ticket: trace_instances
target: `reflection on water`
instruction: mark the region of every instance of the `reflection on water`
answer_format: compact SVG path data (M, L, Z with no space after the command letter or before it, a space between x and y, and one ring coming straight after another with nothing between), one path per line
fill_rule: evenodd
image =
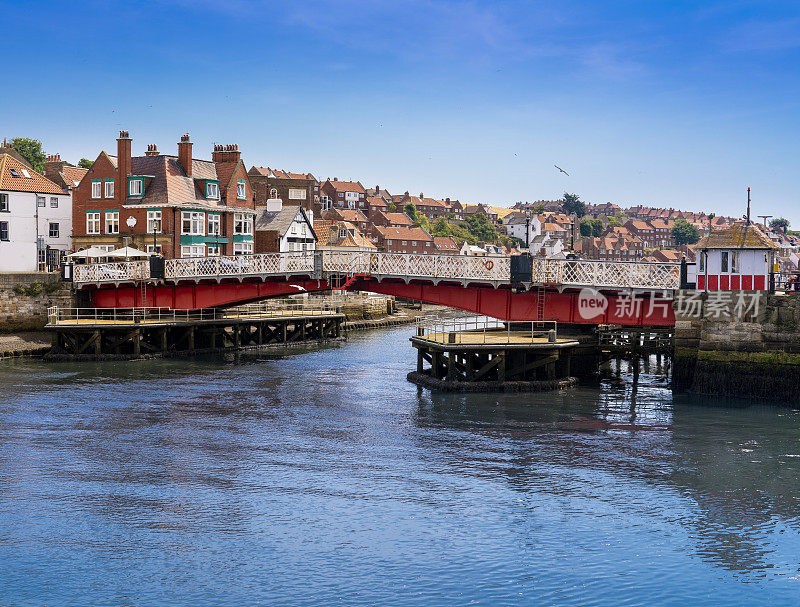
M663 363L647 360L634 391L627 365L610 365L601 383L555 394L443 395L418 389L403 379L415 363L406 328L354 335L348 344L322 349L298 349L287 355L251 354L221 359L54 365L20 360L0 367L4 395L0 402L0 605L302 604L535 604L540 603L623 604L686 602L693 604L797 604L800 579L799 493L800 439L798 410L758 406L732 408L671 397Z

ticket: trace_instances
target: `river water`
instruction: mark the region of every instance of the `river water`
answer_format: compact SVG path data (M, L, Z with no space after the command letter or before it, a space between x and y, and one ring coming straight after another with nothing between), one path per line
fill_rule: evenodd
M342 346L221 358L80 364L21 361L0 364L0 605L355 605L552 604L611 605L666 604L800 604L800 411L769 406L728 407L673 398L657 368L643 374L638 392L612 378L600 385L545 395L441 395L418 389L404 379L416 363L408 327L355 334Z

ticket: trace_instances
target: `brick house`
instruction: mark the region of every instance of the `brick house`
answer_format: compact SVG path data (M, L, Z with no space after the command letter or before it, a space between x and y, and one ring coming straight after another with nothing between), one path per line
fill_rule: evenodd
M397 253L408 253L427 254L436 253L436 248L433 239L424 229L417 227L394 227L376 226L375 231L376 243L379 249L386 252Z
M370 222L367 216L359 210L355 209L345 209L333 208L323 213L323 218L329 220L345 221L354 225L363 233L367 233L370 226Z
M248 173L255 195L255 201L257 205L265 205L268 199L281 199L284 206L290 205L301 206L307 211L313 210L315 199L317 195L318 182L311 173L301 174L265 167L252 166Z
M328 179L320 186L320 200L321 212L333 207L341 208L358 209L366 210L366 191L360 182L344 181L340 181L335 176L333 180Z
M126 237L130 246L150 252L157 250L168 258L216 255L249 254L253 252L255 207L253 192L246 169L236 146L215 146L211 161L199 160L192 157L192 143L187 133L180 138L177 156L161 154L152 143L144 156L132 156L132 141L127 131L121 131L118 139L116 157L102 151L74 191L72 215L74 248L80 249L95 245L110 250L124 245Z
M315 229L318 238L317 245L317 250L342 251L365 251L369 252L377 250L375 245L371 243L357 227L349 222L337 220L318 220L315 224Z

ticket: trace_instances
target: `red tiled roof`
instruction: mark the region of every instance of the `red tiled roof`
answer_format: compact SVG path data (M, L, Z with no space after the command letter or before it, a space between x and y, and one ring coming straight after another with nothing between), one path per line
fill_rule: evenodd
M62 173L65 179L72 183L72 184L79 183L88 171L89 170L81 167L66 166L66 164L62 169Z
M430 235L421 228L417 227L376 226L375 228L385 239L415 240L420 241L431 241L432 239Z
M328 180L328 183L332 185L337 192L344 192L349 191L361 193L365 193L363 186L359 182L343 181L338 181Z
M9 154L3 153L0 157L0 190L7 191L28 192L46 194L65 194L64 190L56 184ZM12 174L12 169L16 175Z
M380 212L383 217L393 225L408 226L412 226L413 222L405 213L397 212Z
M437 249L444 250L458 250L459 248L451 237L433 237L433 239Z

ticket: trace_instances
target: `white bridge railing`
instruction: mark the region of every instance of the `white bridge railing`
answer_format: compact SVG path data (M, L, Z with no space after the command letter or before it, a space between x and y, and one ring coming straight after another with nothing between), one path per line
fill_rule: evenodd
M603 288L660 289L680 289L680 264L662 263L616 262L585 260L551 260L534 258L532 266L532 284L546 284L584 286Z
M487 257L366 252L307 251L219 257L169 259L165 261L165 279L170 281L225 277L306 275L325 279L336 276L361 274L378 278L388 277L504 283L511 283L511 257ZM615 262L583 260L553 260L532 258L531 283L602 288L649 289L680 289L680 264L661 263ZM78 265L73 266L74 283L117 283L150 279L149 261L129 261L125 262Z

